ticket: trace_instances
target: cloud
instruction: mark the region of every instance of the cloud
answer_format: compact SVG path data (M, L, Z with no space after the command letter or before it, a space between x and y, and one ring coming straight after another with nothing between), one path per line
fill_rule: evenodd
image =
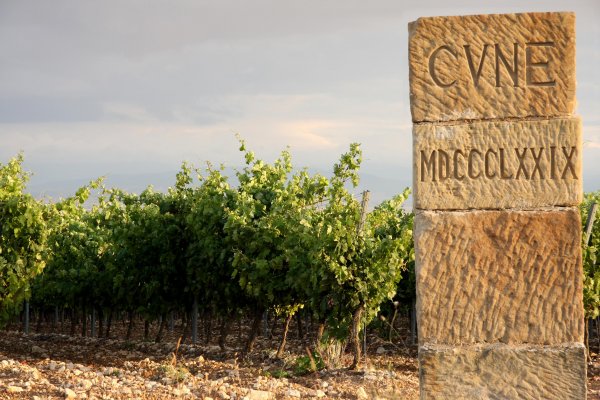
M234 166L241 162L234 135L239 132L260 157L272 159L290 144L295 164L328 170L352 141L363 144L365 175L396 192L395 186L410 182L412 164L407 59L407 22L420 16L431 15L544 10L562 8L562 2L550 0L542 4L512 0L492 5L472 0L460 0L449 6L439 0L423 0L411 6L396 0L383 0L372 4L361 0L333 1L307 0L301 3L261 0L250 3L237 0L210 1L183 0L174 5L160 0L84 2L67 1L39 2L0 2L0 50L3 56L0 66L0 157L5 160L22 149L38 181L69 177L86 180L105 173L134 174L176 170L184 159L200 164L206 160ZM593 67L600 54L598 29L599 3L590 1L573 4L577 17L579 111L584 122L583 132L588 152L597 152L600 134L595 118L600 90L600 70ZM584 160L589 171L596 167L590 158Z
M152 122L158 122L156 117L152 116L145 108L139 105L133 104L119 103L111 102L103 105L104 112L109 119L122 119L126 121L134 121L151 123Z
M600 123L592 121L586 124L586 121L583 121L583 129L582 127L583 135L583 145L584 149L600 149Z
M341 145L327 132L338 132L347 126L347 122L328 120L300 120L298 121L287 121L280 124L281 131L292 147L302 150L321 149L335 149Z

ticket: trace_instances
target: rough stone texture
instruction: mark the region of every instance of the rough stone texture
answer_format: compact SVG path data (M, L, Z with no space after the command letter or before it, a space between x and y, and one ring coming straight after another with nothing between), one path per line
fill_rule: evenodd
M473 209L534 208L553 206L569 206L579 204L582 197L581 126L579 118L563 119L464 123L456 124L418 124L413 127L413 171L414 205L416 209ZM521 170L519 156L523 161Z
M426 400L440 399L465 400L480 400L484 399L505 400L541 399L548 400L581 400L586 398L586 370L584 346L578 343L562 346L543 347L539 346L525 346L511 347L503 345L489 345L462 347L424 346L420 348L419 353L421 381L421 399Z
M583 325L581 239L580 215L576 207L546 211L514 211L420 212L415 217L415 245L417 292L417 316L420 344L522 343L541 344L555 344L569 342L583 342Z
M541 116L566 116L573 112L575 97L575 13L527 13L513 14L421 18L409 25L409 56L411 109L413 122ZM517 47L516 72L514 55L515 43ZM486 43L488 47L481 62Z

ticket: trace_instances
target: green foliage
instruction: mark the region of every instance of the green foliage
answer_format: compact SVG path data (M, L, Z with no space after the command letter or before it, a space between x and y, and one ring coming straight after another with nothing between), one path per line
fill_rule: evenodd
M357 185L362 155L359 145L353 143L334 168L331 179L318 175L310 175L305 170L294 172L289 153L285 150L272 165L256 158L241 142L247 166L236 175L240 183L228 212L228 221L224 227L233 247L233 275L247 294L262 308L272 307L291 313L295 312L300 304L308 304L318 319L327 321L329 332L342 339L347 336L353 313L360 307L365 308L364 320L371 320L376 314L381 302L394 296L401 273L412 258L412 216L401 208L408 195L408 191L380 205L367 216L363 229L359 232L362 205L350 192L348 187Z
M600 314L600 259L599 255L600 251L600 211L597 211L595 221L590 239L588 244L583 243L583 257L584 283L583 290L584 306L586 318L597 318ZM584 230L591 204L595 202L600 208L600 191L588 193L584 196L584 201L580 206L583 228Z
M167 193L155 192L151 186L138 195L104 187L100 179L78 190L75 195L45 208L28 197L32 210L23 214L48 225L48 249L38 248L40 267L47 258L48 267L34 282L33 299L36 305L103 310L136 312L153 320L172 310L188 310L196 299L201 309L227 317L246 309L256 311L271 309L278 315L291 315L304 307L321 321L328 321L328 338L346 339L353 314L360 308L363 322L371 320L379 309L380 303L394 296L401 274L412 259L412 216L401 208L409 190L375 207L361 222L361 204L350 191L358 184L362 153L359 144L353 144L334 166L330 178L293 168L290 153L285 151L272 163L259 159L239 140L245 165L237 174L238 187L230 186L223 170L210 167L201 173L185 162ZM2 186L21 193L24 187L22 181L13 179ZM17 177L22 175L16 163L11 165ZM23 289L34 274L23 277ZM88 201L95 192L95 202Z
M227 315L244 308L249 303L246 295L236 280L230 278L235 273L232 265L233 251L231 244L232 239L226 234L225 229L229 214L229 210L234 206L234 191L229 185L226 178L220 169L213 169L209 164L206 177L200 177L201 183L199 187L195 188L191 197L190 209L186 219L186 223L191 235L190 242L187 249L187 282L186 286L192 296L198 299L200 304L206 309L215 310L219 313Z
M104 211L105 215L110 212L112 218L117 219L112 231L112 242L113 284L114 296L122 307L129 311L136 311L151 319L155 319L173 309L182 303L182 289L185 285L185 275L186 261L185 250L189 242L189 237L186 227L186 217L188 213L187 194L184 186L187 178L184 165L182 171L178 174L175 188L166 193L157 193L150 186L139 195L127 193L116 190L110 191L109 203L117 203Z
M296 278L290 275L290 266L298 255L294 250L298 242L303 240L305 232L296 230L305 209L314 207L324 196L327 180L318 175L310 176L305 170L294 173L289 152L284 151L274 163L270 164L256 158L253 152L247 151L243 142L241 148L244 153L246 167L236 174L240 185L233 195L233 204L228 210L228 219L224 228L234 250L232 263L233 267L232 277L238 280L240 286L261 309L272 307L285 308L292 314L303 301L302 294L289 283Z
M48 216L48 224L52 227L48 239L48 264L43 274L37 277L33 284L33 301L47 305L64 306L69 305L80 299L92 298L97 291L101 271L99 260L102 260L106 248L103 233L98 225L98 219L96 213L87 211L84 206L90 195L90 191L98 187L102 181L98 180L78 190L75 196L63 200L51 206Z
M326 365L317 352L312 352L312 357L307 356L301 356L296 359L293 366L294 372L297 375L304 375L325 369Z
M346 338L355 310L364 308L363 321L369 322L378 312L380 303L394 296L403 271L409 261L414 258L412 250L412 215L401 208L409 193L408 190L378 206L366 216L366 220L360 231L361 203L350 192L348 187L357 185L362 154L359 146L354 143L334 167L334 175L326 184L326 205L322 208L315 208L301 212L302 220L295 225L295 241L294 248L297 255L292 266L292 281L298 291L303 290L310 307L319 320L326 321L329 333L341 339Z
M47 207L24 192L29 175L23 171L22 166L23 159L22 155L18 155L5 165L0 164L0 323L19 307L22 301L30 296L30 281L36 276L41 273L46 263L46 242L48 234L48 226L46 222Z

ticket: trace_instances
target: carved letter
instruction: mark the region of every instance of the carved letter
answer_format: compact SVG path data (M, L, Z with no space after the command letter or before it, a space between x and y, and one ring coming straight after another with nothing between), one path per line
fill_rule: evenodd
M432 181L436 182L436 175L435 171L436 165L436 152L434 149L431 154L428 161L425 153L422 149L420 153L421 157L421 182L425 182L425 170L431 172L432 177Z
M514 49L513 53L514 63L512 69L504 56L498 44L495 44L496 62L495 60L496 83L496 87L500 87L500 60L503 63L508 73L513 81L513 86L516 87L518 86L518 43L514 43Z
M567 148L563 146L562 151L565 157L566 157L566 161L567 163L563 171L561 178L565 180L567 170L570 170L572 175L574 179L579 179L576 175L575 170L573 163L572 157L576 154L576 147L572 146L569 154L567 154Z
M543 86L552 87L556 85L556 81L552 80L537 82L533 80L532 71L533 68L548 68L549 60L545 61L535 62L532 61L532 47L554 47L554 42L532 42L526 44L526 84L529 86Z
M452 55L456 60L457 56L456 53L452 49L452 48L446 45L443 45L435 50L431 55L429 59L429 71L430 75L437 86L445 88L449 87L456 83L456 79L449 83L445 83L440 80L437 75L435 68L435 63L437 56L440 51L444 50Z
M500 155L500 168L501 178L504 179L511 179L513 178L513 174L508 175L506 172L505 164L504 149L502 148L499 149Z
M518 148L515 148L515 150L517 157L519 161L519 166L516 175L515 179L519 179L522 170L523 172L524 177L525 175L525 179L530 179L529 173L528 172L525 166L524 161L527 149L528 148L524 148L522 153L520 153Z
M485 44L483 48L482 53L477 70L476 72L475 69L470 49L470 45L464 45L465 54L467 58L468 64L471 74L474 85L477 89L479 79L481 75L485 57L486 55L487 49L489 45Z
M534 148L530 148L530 151L534 160L535 164L531 174L531 179L533 179L536 172L537 170L539 175L540 179L545 179L543 172L540 167L540 161L544 148L540 148L538 154L536 155Z
M489 148L485 154L484 165L485 163L485 174L487 178L492 178L496 176L496 172L490 172L490 155L493 154L497 160L497 154L494 150L490 149Z
M481 158L482 155L481 152L475 149L473 149L469 152L468 163L468 174L471 179L475 179L480 177L482 173L480 169L478 174L474 174L473 171L474 170L473 165L474 154L477 154Z
M556 146L552 146L550 147L551 161L551 179L556 179Z
M461 155L464 159L465 154L461 151L462 150L456 149L453 156L454 168L454 178L458 180L462 180L465 178L465 174L459 175L458 168L458 155Z
M449 177L450 173L450 159L448 154L444 151L440 149L438 151L438 171L439 181L443 181L447 179Z

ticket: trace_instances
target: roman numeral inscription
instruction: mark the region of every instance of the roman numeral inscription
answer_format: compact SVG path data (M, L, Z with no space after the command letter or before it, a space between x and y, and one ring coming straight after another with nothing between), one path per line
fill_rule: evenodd
M582 197L582 144L580 119L571 115L575 98L574 13L532 13L421 18L409 25L410 100L413 123L413 186L416 304L419 345L420 399L507 399L581 400L586 398L586 378L580 213L578 206Z
M465 124L439 125L433 124L420 124L413 127L414 151L414 176L415 206L420 209L438 209L505 208L517 204L521 207L573 206L580 202L582 189L581 170L581 131L580 122L576 117L549 120L488 122L484 121Z
M424 150L420 150L420 182L442 182L448 179L453 179L461 181L465 179L546 179L578 179L575 164L577 160L577 146L561 146L562 152L557 152L556 146L552 146L548 149L543 147L537 148L516 148L512 149L498 148L490 148L485 150L473 149L432 150L430 154Z
M419 20L409 25L409 32L412 38L409 45L411 111L414 121L478 120L491 118L567 116L574 111L575 69L574 13L532 13L528 14L495 15L456 17L436 17ZM523 25L533 28L526 31L514 28Z

